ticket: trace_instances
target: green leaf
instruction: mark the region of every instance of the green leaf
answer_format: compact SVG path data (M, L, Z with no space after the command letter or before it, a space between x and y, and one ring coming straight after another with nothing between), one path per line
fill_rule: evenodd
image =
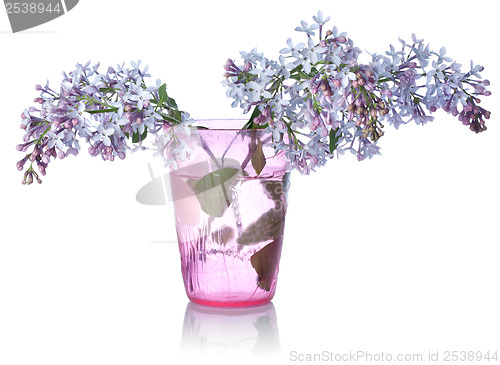
M338 142L341 136L341 134L340 133L337 137L337 133L339 130L339 128L335 128L337 129L331 129L329 135L329 147L330 153L334 153L333 152L338 146Z
M222 217L225 211L232 201L231 186L237 180L239 169L235 168L222 168L206 175L197 181L193 188L199 200L201 208L204 212L213 217Z
M147 129L145 128L143 133L141 134L138 132L133 133L132 138L132 142L134 143L138 143L140 141L144 141L147 135Z
M160 113L161 116L166 120L174 124L178 124L180 121L172 117L168 116L163 113Z
M258 276L258 285L262 290L270 291L277 273L279 266L279 262L281 254L282 244L282 238L279 238L264 247L252 255L250 261Z
M92 114L104 113L111 112L115 112L119 109L117 108L111 108L109 109L104 109L90 110L86 110L87 113Z
M159 104L162 104L168 100L168 96L166 90L167 86L165 83L161 85L158 91L159 95Z
M261 173L266 164L266 160L265 156L263 152L263 148L262 143L260 139L258 139L257 142L257 146L255 151L251 159L251 163L257 174L258 175Z
M167 105L172 108L177 109L178 109L178 107L174 99L169 97L166 101Z
M110 93L115 91L119 91L120 90L115 88L109 87L103 87L98 89L100 90L98 91L105 93Z

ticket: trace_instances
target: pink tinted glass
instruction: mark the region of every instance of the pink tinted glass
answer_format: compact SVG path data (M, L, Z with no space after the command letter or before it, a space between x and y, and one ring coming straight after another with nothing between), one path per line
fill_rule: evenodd
M190 151L187 159L178 162L178 168L170 173L171 188L175 211L176 227L181 258L181 267L187 296L194 302L214 306L252 306L270 301L275 294L281 253L289 183L288 165L282 152L278 153L268 145L270 136L261 130L239 130L245 121L211 120L201 124L209 124L210 129L193 130L190 136L181 136L186 142ZM228 127L235 129L213 129L219 126Z

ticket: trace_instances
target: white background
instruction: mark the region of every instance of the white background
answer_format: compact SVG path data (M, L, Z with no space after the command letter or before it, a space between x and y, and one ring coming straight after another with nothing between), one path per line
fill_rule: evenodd
M57 86L62 70L71 71L76 62L99 61L105 66L138 59L150 65L151 82L160 77L180 107L196 118L241 117L239 109L232 109L221 84L224 62L256 46L270 58L276 58L289 36L300 42L302 35L293 31L303 18L310 23L319 9L333 18L329 24L347 32L359 47L370 52L383 52L400 37L409 39L413 31L437 50L445 44L449 55L466 67L471 58L485 67L484 75L491 80L493 95L482 102L493 113L486 132L476 136L454 118L438 112L433 123L424 127L410 125L387 131L380 143L383 155L359 164L352 155L333 161L312 176L293 175L279 283L274 303L279 337L274 363L289 363L291 350L299 353L368 351L374 354L420 353L452 351L500 351L499 154L498 12L493 1L256 1L109 1L83 0L65 16L25 32L12 35L6 14L0 14L0 91L2 138L0 145L1 178L0 309L0 365L31 364L194 364L193 352L202 356L204 363L216 362L216 356L234 354L232 362L250 360L249 348L239 347L235 327L252 341L258 338L252 320L220 318L217 331L205 323L205 339L189 344L182 337L187 301L184 291L175 239L172 207L142 206L135 201L135 192L150 179L147 164L153 158L146 152L111 164L85 154L52 162L42 185L21 186L22 174L14 166L23 155L14 148L21 141L20 114L38 94L33 87L49 80ZM271 357L263 358L260 363L271 363Z

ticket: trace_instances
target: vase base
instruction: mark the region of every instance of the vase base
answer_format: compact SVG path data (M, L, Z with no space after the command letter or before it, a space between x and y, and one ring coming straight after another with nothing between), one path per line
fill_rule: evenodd
M242 300L226 301L204 300L190 298L191 301L197 304L214 307L224 307L228 308L245 307L250 307L262 305L270 302L272 298L268 298L260 300Z

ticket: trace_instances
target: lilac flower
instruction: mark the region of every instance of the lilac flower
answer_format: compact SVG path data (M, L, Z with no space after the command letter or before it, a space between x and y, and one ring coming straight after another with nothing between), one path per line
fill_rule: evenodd
M342 48L337 46L334 42L328 48L326 55L326 60L331 62L335 65L339 67L342 62L341 58Z
M313 20L320 26L324 25L324 24L330 20L330 16L328 16L325 18L324 19L323 14L321 10L319 11L317 16L313 16Z
M380 148L374 144L371 143L367 141L364 142L367 142L363 144L358 154L358 160L362 160L366 158L372 159L375 155L380 155Z
M91 138L93 142L103 141L101 142L103 142L105 146L111 146L111 141L110 137L114 134L115 130L113 127L109 126L110 127L106 127L102 124L97 125L97 134L96 134Z
M123 114L124 110L123 106L120 106L117 112L112 115L110 123L108 123L108 126L114 129L114 132L115 136L119 136L120 137L124 136L124 131L123 133L122 127L130 123L129 119L123 117Z
M263 99L268 99L272 98L272 94L268 91L265 89L265 85L262 85L264 84L253 81L252 81L248 83L251 92L249 96L250 100L253 102L257 102L262 100Z
M472 76L474 76L478 78L479 79L483 78L482 77L479 73L480 72L484 69L481 65L478 65L474 66L474 62L471 60L470 64L471 69L468 74Z
M445 64L439 64L435 61L432 62L433 70L428 71L427 74L427 81L429 84L434 76L438 78L439 80L444 81L445 77L444 75L444 71L447 67L447 65Z
M449 57L445 56L446 52L446 48L444 47L442 47L439 52L438 57L437 64L440 64L444 62L444 61L448 62L452 62L453 60Z
M296 58L299 58L300 50L301 52L305 45L305 43L299 43L294 46L291 39L289 38L287 41L288 48L285 48L281 49L279 53L282 54L286 54L291 53L292 56Z
M281 114L282 110L282 108L287 106L291 103L289 101L283 98L279 95L276 95L270 100L269 105L271 105L273 109L277 114Z
M325 53L326 50L327 52L327 48L320 45L319 46L315 46L315 42L310 38L308 40L308 47L311 53L311 59L314 64L318 62L319 60L319 55Z
M46 133L49 140L47 144L47 148L49 149L54 147L55 145L58 149L62 150L64 149L64 145L63 140L65 136L65 132L63 131L62 131L57 134L51 131L51 132Z
M414 46L422 43L423 41L423 39L417 39L417 38L414 32L413 34L412 32L411 36L413 43Z
M179 128L182 129L187 136L189 136L191 132L191 130L190 126L194 124L195 122L196 121L192 118L191 118L189 113L185 112L181 114L181 123L175 128Z
M265 82L273 76L275 75L275 71L272 69L268 67L268 63L266 59L261 59L260 62L260 68L255 68L249 71L250 74L255 76L261 80L261 82Z
M137 108L138 110L142 110L146 101L149 101L148 93L139 85L136 88L135 93L137 94L132 94L129 98L129 100L137 101Z
M301 22L301 26L300 27L296 27L295 30L299 32L304 32L309 36L307 37L313 36L315 35L314 30L319 28L319 25L317 24L311 24L309 27L308 23L302 20Z
M281 72L286 80L288 80L290 76L290 72L289 69L292 69L296 67L296 64L294 63L286 63L285 57L281 55L279 57L279 72Z
M85 109L86 107L84 102L82 100L78 105L78 109L70 113L70 118L74 118L78 120L79 123L83 123L84 121L84 115Z
M247 52L240 51L240 53L245 61L246 62L248 62L254 64L262 59L263 53L258 53L257 48L253 48L250 52L246 53Z
M353 81L356 80L356 74L350 71L350 69L346 67L337 73L336 78L340 80L343 88L347 88L348 84L349 86L349 81Z

